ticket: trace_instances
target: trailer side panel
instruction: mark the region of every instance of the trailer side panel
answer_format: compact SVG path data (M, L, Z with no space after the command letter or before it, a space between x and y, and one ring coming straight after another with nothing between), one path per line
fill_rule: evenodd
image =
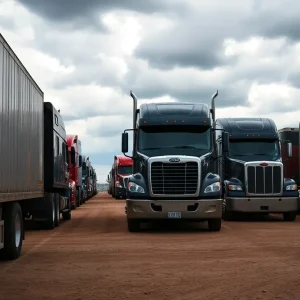
M44 184L43 163L43 93L0 33L0 134L1 138L0 149L1 156L0 157L1 168L0 177L0 202L28 199L31 198L43 197Z

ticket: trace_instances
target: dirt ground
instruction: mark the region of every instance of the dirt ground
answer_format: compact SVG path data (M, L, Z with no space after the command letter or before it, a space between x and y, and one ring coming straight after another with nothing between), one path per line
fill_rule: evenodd
M115 200L105 193L100 193L72 213L72 221L61 222L61 226L51 231L40 231L32 229L26 232L22 255L18 260L11 262L0 262L0 299L24 299L36 300L51 299L78 300L133 299L137 300L150 299L192 300L197 299L235 300L254 299L300 299L300 242L299 237L300 221L289 223L281 221L281 216L269 217L262 220L252 220L233 222L223 222L222 232L212 233L207 231L207 225L191 223L177 224L164 223L164 229L146 228L142 233L128 233L123 200Z

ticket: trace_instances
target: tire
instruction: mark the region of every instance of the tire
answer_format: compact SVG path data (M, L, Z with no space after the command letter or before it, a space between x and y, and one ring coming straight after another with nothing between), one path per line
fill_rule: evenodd
M134 219L127 219L128 229L129 232L139 232L140 230L140 222L138 220Z
M297 212L285 212L287 213L283 213L284 222L285 221L292 222L296 220L297 214Z
M71 220L71 210L69 210L67 211L62 213L62 216L63 220Z
M45 206L47 207L46 214L46 220L44 223L45 227L50 230L54 229L55 225L55 217L56 213L55 204L55 198L53 193L50 193L45 196Z
M221 230L221 226L222 220L221 218L217 219L212 219L208 220L208 227L210 231L219 231Z
M82 197L81 189L79 186L78 191L78 198L79 206L81 206L83 204L82 199L81 195Z
M22 246L24 235L24 226L21 206L20 206L18 202L14 202L10 203L7 203L5 206L3 218L4 222L4 248L0 250L1 258L8 260L14 260L18 258L21 254Z
M58 227L60 222L60 205L59 194L55 193L57 194L54 194L55 210L55 227Z

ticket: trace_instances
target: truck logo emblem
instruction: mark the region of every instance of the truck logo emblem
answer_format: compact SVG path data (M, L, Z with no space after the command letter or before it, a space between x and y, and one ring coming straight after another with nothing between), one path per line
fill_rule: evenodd
M180 162L180 159L178 158L172 158L168 160L170 161L168 162L172 162L177 163L175 162Z

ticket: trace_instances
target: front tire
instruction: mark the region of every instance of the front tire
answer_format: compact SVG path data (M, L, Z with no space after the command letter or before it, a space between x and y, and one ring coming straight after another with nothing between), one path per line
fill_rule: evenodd
M134 219L127 219L128 229L129 232L139 232L140 230L140 222L138 220Z
M12 202L5 205L4 216L3 221L4 219L4 248L0 250L1 257L6 260L14 260L18 258L21 254L23 238L24 238L24 226L21 206L20 206L18 202Z
M283 213L283 215L284 221L292 222L296 220L297 214L297 212L287 212Z
M217 219L212 219L208 220L208 227L210 231L212 231L216 232L221 230L221 226L222 220L221 218Z

